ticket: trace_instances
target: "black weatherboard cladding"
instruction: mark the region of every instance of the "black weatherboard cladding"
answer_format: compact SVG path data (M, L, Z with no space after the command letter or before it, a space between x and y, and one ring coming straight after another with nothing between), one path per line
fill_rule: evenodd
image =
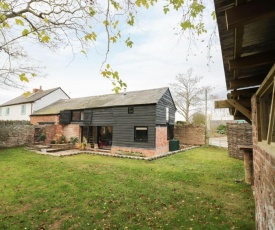
M134 113L129 115L128 110L128 106L123 107L119 107L100 109L93 109L92 116L90 117L91 121L91 126L113 126L113 135L112 144L115 146L123 146L141 148L155 148L155 129L156 109L156 105L145 105L143 106L134 106ZM140 143L134 141L134 127L137 126L148 127L148 142L144 142ZM85 120L84 122L86 123L89 121Z
M156 105L145 105L143 106L134 106L134 114L128 114L128 107L119 107L113 108L113 115L114 119L113 128L113 146L123 146L141 148L155 148L155 129ZM137 126L148 127L148 142L134 142L134 127Z
M175 116L176 108L173 101L172 97L169 90L167 90L163 96L161 98L157 104L156 109L156 124L165 124L167 123L166 118L166 109L168 106L169 110L169 124L174 124L175 122Z
M92 124L94 126L112 126L114 122L113 113L113 109L115 108L99 108L97 109L93 109Z

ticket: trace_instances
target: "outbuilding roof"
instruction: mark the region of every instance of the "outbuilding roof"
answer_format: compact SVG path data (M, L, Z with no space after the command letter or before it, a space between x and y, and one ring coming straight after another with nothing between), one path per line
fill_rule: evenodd
M59 89L63 90L59 87L55 88L46 90L40 90L34 93L32 93L27 97L23 95L22 95L11 100L2 104L1 106L7 106L11 105L22 104L34 102L53 92L57 90L58 89Z
M160 99L169 88L165 86L164 88L160 88L147 90L126 92L127 93L111 94L103 95L86 97L71 99L63 99L56 102L40 110L36 111L33 115L45 115L58 114L64 110L75 110L97 108L112 107L132 105L140 105L153 104L157 104Z

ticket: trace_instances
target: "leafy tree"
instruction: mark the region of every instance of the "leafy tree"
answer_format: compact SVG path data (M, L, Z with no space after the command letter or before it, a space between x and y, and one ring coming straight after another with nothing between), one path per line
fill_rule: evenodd
M204 114L200 112L197 112L193 114L192 117L193 124L205 124L205 114Z
M42 0L0 0L0 86L5 85L9 87L20 87L22 82L28 82L31 78L42 74L39 72L40 66L33 65L24 45L26 41L40 45L49 49L55 52L60 48L71 47L73 54L80 53L86 54L88 47L92 45L96 45L98 35L104 31L106 36L106 54L101 67L101 74L112 81L116 92L127 85L121 79L117 71L113 70L107 62L107 56L110 50L111 44L116 43L118 41L124 41L126 46L131 48L134 44L130 37L124 35L121 31L126 25L130 27L135 25L136 18L138 15L139 9L144 8L148 9L158 3L158 0L125 0L121 1L111 0L104 1L94 0L50 0L46 1ZM180 0L168 0L163 6L163 10L164 14L169 14L170 10L183 11L183 16L180 25L181 31L191 30L190 36L199 35L206 32L205 26L203 20L203 14L206 5L204 2L195 0L188 1Z
M193 70L194 69L190 68L185 75L181 73L176 76L176 83L172 83L171 86L172 91L178 111L185 119L187 124L190 124L190 119L192 114L191 112L198 109L203 101L202 96L207 88L209 88L210 87L206 87L200 86L200 81L201 81L203 77L201 76L193 76Z

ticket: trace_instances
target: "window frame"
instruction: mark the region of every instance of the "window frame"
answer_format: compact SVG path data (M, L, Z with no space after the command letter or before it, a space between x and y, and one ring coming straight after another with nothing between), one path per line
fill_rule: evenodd
M5 111L5 116L9 116L10 112L10 108L8 106Z
M79 122L83 120L83 112L80 110L74 110L73 112L72 110L71 121L72 122ZM74 113L80 113L76 116L80 118L81 119L76 119L78 120L74 119Z
M166 122L169 123L170 117L170 111L169 107L166 107Z
M134 126L134 141L137 142L141 142L145 143L148 142L149 138L148 139L149 130L148 126ZM146 138L138 138L137 135L138 137L137 132L139 130L145 130L147 131L146 136Z
M26 115L26 104L22 104L21 107L21 115Z
M267 75L261 86L259 88L256 93L256 113L257 133L257 137L258 141L268 145L274 145L275 143L275 95L274 97L275 91L275 78L273 77L275 72L275 63Z

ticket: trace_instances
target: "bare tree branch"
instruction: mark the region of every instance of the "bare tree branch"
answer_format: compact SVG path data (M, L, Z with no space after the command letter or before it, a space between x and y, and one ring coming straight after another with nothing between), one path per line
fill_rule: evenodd
M197 110L200 108L201 104L203 101L202 96L204 93L205 89L210 87L204 87L200 85L200 81L201 81L203 77L201 76L193 76L193 69L191 68L187 70L187 73L183 74L181 73L176 76L176 83L172 83L171 85L171 89L174 96L175 102L178 109L178 111L185 119L187 124L189 124L192 113L193 110Z

